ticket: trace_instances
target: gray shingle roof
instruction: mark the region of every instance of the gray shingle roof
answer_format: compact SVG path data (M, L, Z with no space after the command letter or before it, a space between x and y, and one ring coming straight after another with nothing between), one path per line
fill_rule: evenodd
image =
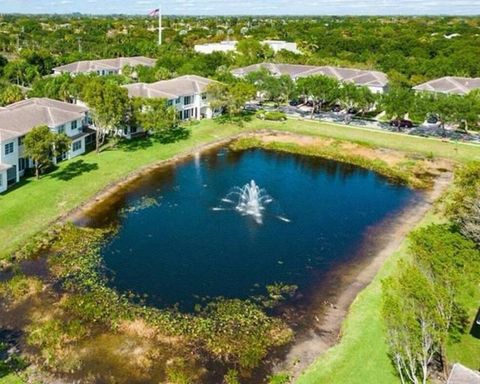
M169 80L165 80L150 84L144 83L138 83L126 85L124 86L128 91L130 97L144 97L151 98L155 97L172 99L175 98L201 93L205 91L208 85L214 81L203 77L192 75L188 75Z
M358 85L366 86L385 87L389 81L386 74L378 71L366 70L328 66L316 66L289 64L283 64L261 63L242 68L236 69L231 72L238 76L244 76L249 73L257 71L264 68L275 75L289 75L294 79L317 75L322 75L335 78L340 81L352 82Z
M89 73L103 70L118 71L128 65L134 67L139 65L153 67L157 60L141 56L135 57L124 57L109 59L79 61L54 68L54 71L60 72L79 73Z
M457 362L453 367L448 380L446 384L480 384L480 373L465 367Z
M36 126L46 125L52 128L74 120L82 119L88 108L55 100L44 98L34 98L21 101L0 109L0 140L8 139L23 136Z
M442 93L457 94L464 95L475 89L480 89L480 78L451 77L444 77L438 79L432 80L414 87L413 89L419 91L426 91Z
M0 172L6 171L7 170L13 167L12 165L8 164L4 164L0 163Z

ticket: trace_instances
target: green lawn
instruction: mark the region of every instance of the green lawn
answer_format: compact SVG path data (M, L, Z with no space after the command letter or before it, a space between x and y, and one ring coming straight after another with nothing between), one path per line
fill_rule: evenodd
M480 159L480 148L471 145L447 143L434 139L419 138L405 135L309 121L289 120L283 123L262 121L255 119L241 127L234 124L222 124L205 120L192 127L192 135L188 140L166 145L153 141L145 145L133 145L103 151L99 154L93 153L62 163L58 170L37 180L28 179L18 187L0 196L0 259L8 255L34 234L46 228L64 214L89 199L108 185L123 178L139 168L193 149L198 146L245 131L264 129L273 129L315 136L323 136L359 142L377 146L450 158L459 161ZM380 283L381 278L394 271L396 261L405 254L406 244L388 260L374 282L358 296L343 327L344 336L339 344L328 352L304 374L298 383L382 383L397 382L388 359L379 317ZM0 380L0 384L15 383L15 378L11 376Z
M92 152L84 156L61 163L58 170L41 178L40 180L28 179L16 188L0 196L0 242L2 246L0 252L0 258L4 257L14 250L34 234L41 230L46 228L59 217L93 196L106 186L122 178L141 167L173 156L202 144L240 132L240 127L232 125L225 125L220 128L213 124L204 124L193 128L191 137L187 140L172 144L164 145L157 142L151 142L149 146L143 146L106 150L98 154Z
M340 342L321 357L298 379L297 384L315 384L324 383L341 384L400 383L399 379L395 375L395 371L388 357L386 339L381 320L380 310L381 302L381 281L386 277L395 273L399 259L407 257L408 240L405 240L398 251L386 260L382 268L370 285L358 295L351 307L349 313L342 326L342 337ZM418 226L429 225L435 219L430 213L422 221Z
M17 376L13 374L11 374L1 378L0 379L0 384L23 384L24 382Z
M290 120L285 123L274 123L276 129L291 131L302 134L330 137L342 140L352 141L409 152L415 152L428 155L431 154L436 157L445 157L461 162L475 159L480 160L480 145L447 142L443 142L439 139L418 137L409 135L391 132L386 132L378 130L359 128L339 124L327 123L319 123L314 121L304 120ZM264 126L270 124L265 122L254 122L255 126Z

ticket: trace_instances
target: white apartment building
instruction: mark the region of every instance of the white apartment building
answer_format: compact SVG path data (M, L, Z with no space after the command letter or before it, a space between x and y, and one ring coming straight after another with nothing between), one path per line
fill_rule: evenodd
M268 71L274 76L288 75L295 81L299 78L303 77L316 76L320 75L330 77L342 82L347 82L355 84L357 86L361 86L369 88L374 93L384 93L388 88L388 78L386 74L378 71L336 67L330 66L316 66L291 64L260 63L232 70L232 74L237 77L244 77L250 73L259 71L263 69Z
M214 52L232 52L236 50L237 41L223 41L219 43L211 43L195 45L194 50L199 53L208 54L210 54Z
M210 118L216 113L210 106L206 89L214 81L203 77L192 75L187 75L169 80L165 80L150 84L146 83L141 83L129 84L124 86L128 91L129 97L160 98L167 99L170 106L174 106L177 110L179 119L184 120Z
M34 165L32 161L24 156L23 142L25 135L37 126L46 125L53 131L57 133L64 133L72 139L71 149L53 162L73 158L85 152L88 141L94 133L87 128L88 114L88 108L45 98L31 98L0 109L0 193L5 191L12 185L20 181L26 170Z
M134 57L122 57L110 59L92 60L79 61L53 68L54 75L60 75L66 73L70 73L71 75L86 74L94 73L98 75L103 76L114 74L121 74L124 67L128 66L133 68L139 66L143 66L152 67L156 65L156 60L142 56L138 56Z
M480 78L473 78L459 77L450 76L432 80L414 87L412 88L416 91L423 92L427 92L449 94L465 95L476 89L480 89Z
M231 52L236 51L236 48L238 41L223 41L219 43L211 43L205 44L195 45L194 50L199 53L208 54L215 52ZM302 53L298 49L296 43L277 40L267 40L260 42L269 46L274 52L278 52L282 50L286 50L298 54Z

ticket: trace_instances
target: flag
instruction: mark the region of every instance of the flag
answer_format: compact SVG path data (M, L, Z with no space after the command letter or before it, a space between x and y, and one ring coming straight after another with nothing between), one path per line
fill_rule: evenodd
M150 17L154 17L159 15L160 11L160 9L158 8L156 9L151 11L149 14Z

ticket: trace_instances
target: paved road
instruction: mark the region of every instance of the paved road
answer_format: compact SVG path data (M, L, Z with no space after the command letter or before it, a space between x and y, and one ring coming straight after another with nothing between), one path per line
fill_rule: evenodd
M423 125L407 129L402 127L401 132L397 127L392 127L387 123L369 119L364 119L354 116L349 124L356 127L383 130L394 132L399 132L417 136L443 138L455 141L472 143L480 145L480 134L467 134L458 132L451 128L446 128L444 133L439 127ZM278 110L282 111L291 117L308 119L312 117L310 111L301 108L290 106L283 106L277 107L264 106L263 109L268 110ZM344 112L321 112L313 115L313 119L322 121L346 124L346 118L347 114Z

